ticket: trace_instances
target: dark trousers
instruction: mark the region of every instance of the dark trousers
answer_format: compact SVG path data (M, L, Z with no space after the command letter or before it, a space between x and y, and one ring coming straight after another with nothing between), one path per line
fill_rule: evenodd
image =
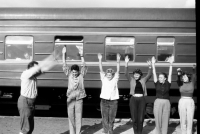
M26 134L31 134L33 132L34 126L34 120L35 104L35 99L30 99L25 97L21 95L18 100L18 108L20 116L20 129L21 133Z
M144 117L145 112L146 102L144 97L133 97L133 95L130 99L129 103L131 115L132 119L133 125L134 134L142 134L143 125Z
M102 123L104 131L104 133L109 134L113 134L113 124L116 116L118 105L118 101L116 100L109 100L101 99L100 105L101 107Z

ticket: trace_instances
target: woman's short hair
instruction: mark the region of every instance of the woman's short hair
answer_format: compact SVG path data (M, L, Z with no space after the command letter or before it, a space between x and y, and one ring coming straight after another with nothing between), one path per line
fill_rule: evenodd
M79 72L79 66L75 64L71 66L71 71L74 70Z
M143 74L141 70L140 69L136 69L133 71L133 75L136 74L140 74L141 77Z
M29 69L35 65L35 64L38 65L38 62L34 61L32 61L27 65L27 69Z
M168 78L167 74L163 72L159 73L159 75L163 75L166 79Z
M110 68L106 70L106 74L109 73L111 73L113 76L115 73L115 71L111 68Z

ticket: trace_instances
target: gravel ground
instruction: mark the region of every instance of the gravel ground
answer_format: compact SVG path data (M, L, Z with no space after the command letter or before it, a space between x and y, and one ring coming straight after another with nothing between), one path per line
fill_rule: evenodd
M42 117L35 117L35 127L33 133L34 134L69 134L68 123L68 119L66 118L43 117ZM0 116L0 134L18 134L19 132L19 125L20 119L19 121L19 116ZM101 134L102 130L101 119L89 118L84 118L83 121L82 129L82 133L80 134ZM114 134L133 134L132 124L130 119L117 119L115 120L114 129ZM168 131L168 134L181 134L179 120L177 119L170 119ZM145 119L144 124L143 134L154 134L155 123L153 119ZM194 134L197 134L197 120L194 120L194 123L193 128Z

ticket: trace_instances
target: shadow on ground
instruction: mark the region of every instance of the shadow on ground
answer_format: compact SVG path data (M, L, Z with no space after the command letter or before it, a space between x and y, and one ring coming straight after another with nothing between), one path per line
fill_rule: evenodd
M68 131L61 133L59 134L69 134L69 129Z
M132 124L131 120L129 121L125 124L117 126L114 130L113 133L116 134L121 134L121 133L126 131L132 128ZM116 122L114 123L119 123L122 121L120 120Z
M82 133L80 134L93 134L101 129L102 129L102 124L100 123L95 124L97 123L93 124L95 125L83 125L82 128Z

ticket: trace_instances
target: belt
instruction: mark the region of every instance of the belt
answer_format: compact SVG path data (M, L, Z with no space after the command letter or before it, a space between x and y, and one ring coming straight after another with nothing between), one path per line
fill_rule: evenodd
M143 97L143 94L135 94L132 96L137 97Z
M21 95L19 95L23 98L30 99L31 100L35 100L37 98L31 98Z
M181 99L192 99L192 97L185 96L181 96Z

